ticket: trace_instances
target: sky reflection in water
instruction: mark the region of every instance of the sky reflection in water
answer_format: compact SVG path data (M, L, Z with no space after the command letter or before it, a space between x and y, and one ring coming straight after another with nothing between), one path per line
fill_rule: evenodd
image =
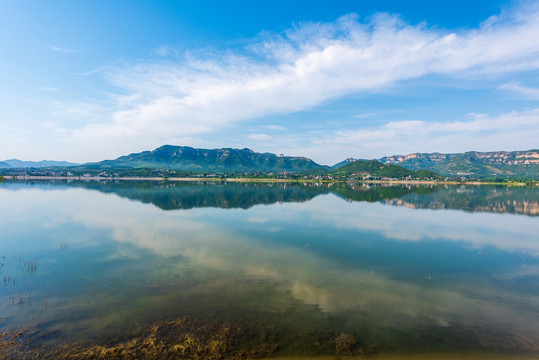
M1 262L3 266L5 304L0 326L7 328L38 322L58 331L50 340L87 339L137 324L186 316L211 317L228 321L257 320L297 328L316 328L358 332L365 339L385 342L388 347L427 341L417 334L441 334L451 346L468 346L501 350L538 350L539 340L539 244L538 189L497 187L368 189L364 187L279 185L122 183L118 184L80 183L6 183L0 185ZM461 343L471 336L475 339L472 345Z

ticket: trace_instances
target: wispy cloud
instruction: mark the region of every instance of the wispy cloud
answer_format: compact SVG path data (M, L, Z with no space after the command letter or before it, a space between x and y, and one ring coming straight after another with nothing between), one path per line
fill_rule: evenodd
M384 110L380 111L372 112L358 114L351 116L354 118L367 118L374 117L382 115L398 113L401 113L405 111L402 109L391 109L389 110Z
M283 127L278 125L265 125L260 127L262 128L273 131L282 131L287 130Z
M57 92L61 89L55 88L57 87L42 86L38 86L37 89L49 92Z
M537 147L537 139L539 139L539 108L529 111L508 113L493 117L482 114L470 114L468 120L461 121L445 122L432 121L432 122L411 120L405 121L388 122L381 126L358 130L339 130L328 136L313 141L327 148L349 145L355 145L355 156L372 157L378 157L382 154L391 155L418 152L429 152L433 149L443 152L459 152L467 150L481 150L485 151L508 150L525 150ZM500 149L500 144L504 144L505 149Z
M524 11L491 18L477 29L458 33L445 33L420 25L408 25L395 16L381 14L366 23L354 15L345 16L334 23L307 23L274 37L252 44L246 53L239 54L229 53L202 56L188 55L180 62L136 64L108 71L106 75L110 82L124 92L140 96L140 100L130 107L119 109L112 114L112 123L103 128L88 128L81 130L79 136L105 133L112 136L123 134L158 136L162 132L185 135L214 130L218 127L267 114L288 113L312 108L324 102L347 94L376 91L400 81L438 73L447 76L494 74L502 72L537 69L539 64L539 7L531 7Z
M83 118L89 120L95 119L101 117L107 112L108 108L105 106L97 103L77 102L66 103L58 101L53 102L54 109L51 113L56 117L74 117L72 116Z
M451 153L476 150L477 151L524 150L537 149L539 134L539 108L530 111L514 112L492 116L481 114L470 114L462 120L448 122L407 120L386 122L379 125L364 128L359 125L355 128L342 128L324 131L312 131L308 133L288 133L282 136L274 137L269 141L257 141L257 150L306 156L321 164L331 165L348 157L366 159L392 155L434 151Z
M539 88L535 88L523 86L518 83L512 82L510 83L503 84L497 88L501 90L506 90L514 92L528 99L539 99Z
M53 45L49 45L45 45L49 48L54 51L67 54L77 53L81 51L80 50L76 50L60 47Z
M368 112L370 113L365 113L353 115L354 118L366 118L376 116L380 114L379 112Z
M159 46L151 51L151 54L156 56L165 58L166 57L179 58L182 56L182 52L181 52L176 48L169 46Z
M432 75L458 79L465 76L467 80L501 77L514 72L536 70L539 66L539 6L529 5L523 8L488 19L476 29L448 32L422 25L405 24L398 16L380 14L366 20L351 14L330 23L303 23L285 32L255 39L243 50L191 52L165 60L103 67L99 71L116 90L108 109L100 109L100 121L91 121L70 133L70 141L105 149L114 143L119 152L157 145L176 139L194 138L204 133L211 133L268 115L277 115L308 110L347 95L378 92L397 83ZM412 121L387 123L380 128L338 133L324 133L321 141L331 142L330 136L339 135L342 139L339 146L357 141L383 146L381 139L385 139L386 155L391 144L407 145L398 152L406 151L421 138L431 144L438 138L445 144L463 144L464 140L450 142L451 136L458 140L458 134L471 134L472 130L455 130L480 125L484 132L480 139L489 139L492 132L500 134L498 118L486 118L448 124ZM537 132L537 120L528 124L533 129L517 134L527 139ZM83 115L89 108L81 104L79 113L75 107L64 111ZM164 47L154 50L157 55L168 55L172 49ZM368 113L356 116L359 129L363 118L376 115ZM75 52L54 46L48 46L55 51ZM533 115L517 114L519 119L538 115L533 111ZM479 141L470 142L470 147L483 144ZM347 155L366 156L360 153Z

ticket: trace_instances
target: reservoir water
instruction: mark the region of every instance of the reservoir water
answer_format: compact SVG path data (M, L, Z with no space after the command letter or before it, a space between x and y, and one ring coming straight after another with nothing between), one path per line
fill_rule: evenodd
M0 184L0 279L2 287L0 309L0 357L26 358L30 353L44 358L284 358L347 357L466 356L479 358L502 356L535 358L539 353L539 188L528 187L486 186L434 186L335 184L190 183L186 182L8 181Z

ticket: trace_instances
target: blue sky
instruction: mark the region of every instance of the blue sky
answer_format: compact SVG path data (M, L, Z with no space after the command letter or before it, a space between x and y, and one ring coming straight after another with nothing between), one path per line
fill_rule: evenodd
M369 158L416 152L445 152L539 149L539 2L529 1L177 1L20 1L0 1L0 159L97 161L170 144L207 148L234 147L309 157L322 164L333 164L348 157Z

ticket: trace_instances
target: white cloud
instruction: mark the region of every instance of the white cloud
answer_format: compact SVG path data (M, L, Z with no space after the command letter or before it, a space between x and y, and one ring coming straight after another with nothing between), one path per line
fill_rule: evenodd
M265 125L260 127L268 130L277 131L282 131L287 130L283 127L278 125Z
M351 128L295 134L291 133L273 138L271 142L257 144L257 150L277 153L294 154L308 157L321 164L333 164L351 156L357 158L366 159L392 155L435 151L449 153L468 151L528 150L537 148L539 136L539 108L527 111L506 113L496 116L488 116L484 114L468 114L468 119L449 122L408 120L387 122L380 125L366 128Z
M498 87L498 89L511 91L523 96L528 99L535 99L533 100L539 99L539 88L526 87L514 82L503 84L502 85Z
M268 114L282 114L309 109L349 93L374 92L401 81L433 74L448 76L488 76L514 71L538 69L539 64L539 7L531 6L524 10L491 18L476 29L451 34L422 25L408 25L395 16L377 15L367 23L353 15L346 16L333 23L315 23L303 24L278 36L253 43L244 53L187 54L181 61L172 62L137 64L107 70L107 79L121 91L123 98L109 117L110 122L105 124L91 124L74 132L75 141L109 142L115 139L136 143L143 139L158 144L170 136L183 137L217 130L245 120L250 120ZM354 134L355 138L372 138L381 131L384 138L393 137L404 138L419 131L434 133L441 124L432 125L416 122L388 123L374 133ZM455 133L457 128L469 132L469 126L488 126L478 118L474 122L452 123L437 130Z
M537 139L539 139L539 109L520 112L514 112L492 117L481 114L470 114L471 119L466 121L445 122L405 121L389 122L377 127L353 131L336 131L331 136L317 140L326 147L356 144L356 155L367 157L378 157L382 154L390 155L399 153L428 152L434 148L441 152L460 152L464 150L496 151L500 149L500 144L504 144L509 150L514 149L525 150L537 147Z

